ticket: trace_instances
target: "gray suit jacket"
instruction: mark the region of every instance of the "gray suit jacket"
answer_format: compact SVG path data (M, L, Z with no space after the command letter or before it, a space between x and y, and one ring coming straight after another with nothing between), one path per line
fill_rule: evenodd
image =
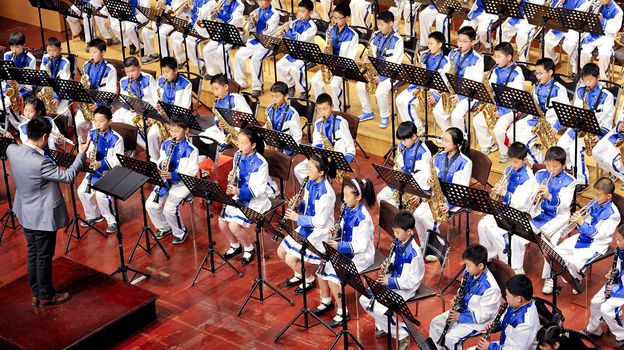
M75 179L86 158L84 153L78 154L73 164L67 170L62 170L51 161L29 146L13 144L7 148L7 155L16 188L14 210L22 226L27 229L46 231L55 231L68 225L69 219L64 199L60 190L59 183L69 183Z

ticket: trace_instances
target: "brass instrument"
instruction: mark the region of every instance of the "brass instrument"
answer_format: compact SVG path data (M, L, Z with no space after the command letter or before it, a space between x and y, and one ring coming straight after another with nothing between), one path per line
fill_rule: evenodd
M90 166L97 161L97 150L99 143L99 139L101 132L98 130L96 130L95 138L93 142L93 148L90 153L89 156L89 162ZM85 193L91 193L92 181L93 174L91 172L88 176L88 180L87 187L85 191Z
M179 141L175 138L173 138L171 144L170 144L166 154L166 157L161 164L161 170L164 172L169 172L171 171L170 166L171 161L171 157L175 148ZM153 202L155 203L159 203L159 201L161 188L160 186L155 188L155 196Z
M442 106L445 113L450 114L452 113L456 105L450 98L455 94L451 85L447 83L447 87L449 91L448 93L445 92L441 94ZM449 54L449 64L450 66L449 70L450 74L456 74L455 69L455 56L460 54L459 49L453 49ZM455 52L455 55L452 53Z
M91 111L89 103L81 102L80 105L81 111L82 109L84 119L88 122L92 122L94 117L94 115L93 111ZM80 81L84 88L86 89L90 89L90 79L87 73L83 71L78 70L81 74L81 77Z
M227 2L229 5L229 1L227 0L219 0L217 3L217 4L209 15L208 18L209 20L214 21L217 17L219 13Z
M442 191L439 178L438 179L436 168L434 162L436 157L441 151L435 155L431 157L430 162L431 177L433 182L430 191L431 196L429 200L429 205L430 205L433 217L436 222L442 222L447 221L449 217L447 212L443 212L441 209L441 203L445 203L445 197Z
M615 254L613 259L611 268L609 272L609 277L605 290L605 298L608 299L610 298L610 291L613 286L614 285L616 280L620 277L620 273L617 268L617 264L619 257L619 253L620 249L618 247ZM609 292L606 291L609 290Z
M497 105L493 104L481 102L478 107L476 113L482 112L487 125L490 131L493 132L493 131L498 119L493 116L497 113ZM494 100L494 93L490 84L489 80L496 66L489 71L489 72L485 74L482 81L491 100Z
M336 240L341 239L342 235L341 234L342 229L341 228L341 222L344 216L345 211L347 207L347 203L343 203L341 207L339 215L333 226L334 231L330 236L329 240ZM327 261L324 259L322 259L319 265L318 271L322 274L325 270L325 268Z
M398 190L393 190L392 194L392 198L405 210L413 214L417 206L412 203L412 199L416 196L409 193L403 193L402 199ZM402 170L395 161L394 170L398 171L402 171ZM403 161L405 162L405 158Z
M429 105L428 101L425 98L425 91L424 87L420 86L413 91L413 96L417 98L418 103L418 107L416 112L420 119L425 120L425 114L429 115L433 115L433 106ZM426 68L420 61L420 55L416 54L415 56L417 60L416 66ZM429 52L429 49L423 53L425 54ZM427 109L425 112L425 108Z
M498 326L503 315L507 311L508 305L507 303L502 303L499 307L498 311L495 317L487 331L485 332L483 336L486 340L490 339L491 335Z
M528 213L530 214L536 211L541 205L543 201L544 197L539 191L539 188L538 190L532 198L530 207L529 208ZM540 187L544 185L547 185L551 178L552 178L552 174L549 173L549 176L540 183Z
M620 46L624 46L624 31L623 31L615 34L614 41Z
M358 64L361 69L361 73L366 77L367 81L366 85L366 89L369 94L374 94L376 90L376 85L373 79L378 76L377 71L371 62L366 59L367 62L361 62ZM366 56L373 56L370 49L371 44L375 37L378 32L374 32L371 36L364 49Z
M294 196L289 199L287 209L294 211L297 205L300 201L305 191L306 186L309 180L307 175L303 180L300 188L298 192ZM281 233L286 225L286 219L282 218L279 223L278 233ZM279 237L278 235L274 235L273 240L277 241Z
M249 36L253 26L255 26L256 23L258 18L258 14L260 9L258 8L249 14L248 18L246 20L243 25L243 31L246 36Z
M507 188L511 174L513 170L513 169L508 170L510 171L505 172L501 178L495 185L490 193L490 198L495 201L498 201L501 197L501 196L495 189L499 189Z
M74 142L63 135L59 133L52 131L49 136L53 136L58 139L72 146L74 146Z
M322 132L321 131L321 135L323 146L323 148L327 150L334 150L334 148L332 144L329 140L327 136ZM337 170L336 173L336 178L335 178L338 183L342 184L344 179L344 171L340 170Z
M22 99L17 82L14 80L7 80L8 87L5 92L5 96L9 98L11 109L16 113L21 113L21 109Z
M620 156L624 155L624 137L621 137L617 139L614 145L620 152ZM619 128L619 125L622 125L619 122L617 126L616 124L616 128ZM618 132L619 134L619 131Z
M273 30L267 33L264 33L265 35L275 37L279 37L283 35L283 34L287 32L294 20L291 20L279 26L278 26Z
M57 107L54 103L55 100L53 94L53 88L49 86L45 86L38 92L37 97L43 102L45 106L46 112L49 115L57 115ZM46 70L53 79L51 69L52 59L50 56L48 63L45 67L45 72Z
M574 230L576 227L578 225L570 220L563 224L553 232L552 237L563 237ZM593 199L585 206L580 209L579 212L582 218L584 222L589 216L591 207L596 203Z
M594 135L585 131L580 131L577 136L578 137L583 138L585 143L586 148L586 152L588 156L592 156L594 146L595 146L597 142L594 142ZM586 86L585 89L583 96L583 108L589 110L590 110L590 108L587 102L587 99L589 91L589 87Z
M239 132L236 128L231 125L222 117L220 115L216 109L215 107L214 112L216 118L219 118L221 124L222 123L223 123L225 130L226 136L225 134L224 143L227 144L232 144L238 147L238 136Z
M386 275L391 271L393 267L392 263L394 259L396 245L401 243L398 239L394 239L392 243L388 256L383 262L380 267L379 273L377 279L378 281ZM366 308L367 311L372 311L374 306L375 300L374 294L370 299L370 301Z
M189 7L192 7L193 4L192 4L191 0L187 0L183 2L175 8L173 10L169 11L169 14L172 16L177 17L184 11Z
M537 123L532 129L532 133L538 136L542 145L544 149L548 149L554 146L556 146L558 141L550 123L547 120L536 98L535 94L531 94L533 98L535 105L536 109L538 112L537 119Z
M335 25L331 24L328 28L326 32L326 41L324 53L331 55L333 55L333 44L331 36L331 31L334 29ZM326 65L321 65L321 67L322 77L325 84L330 84L331 81L333 77L333 75Z
M271 120L271 115L270 111L277 110L278 106L277 108L274 104L271 104L269 110L269 111L266 116L266 120L265 127L266 128L270 130L275 130ZM265 150L270 150L279 151L278 147L267 145L265 146ZM287 113L288 109L286 109ZM282 130L278 130L276 131L280 131Z
M155 124L158 128L159 134L162 140L165 140L171 137L171 135L166 125L159 121L156 121L151 118L147 120L147 125L148 129ZM138 127L139 131L144 131L144 121L143 116L139 114L135 114L132 119L133 124ZM136 95L132 91L130 87L131 83L129 81L127 92L129 96L136 98ZM159 99L160 101L162 98L162 89L160 86L157 90ZM161 115L165 114L158 103L156 108Z
M467 279L465 275L463 275L460 286L457 291L452 304L450 308L451 311L459 311L460 305L461 307L461 302L464 296ZM440 346L446 347L445 343L446 339L446 335L448 332L452 323L452 322L447 319L445 326L441 334L439 339L437 340L437 344L442 345Z

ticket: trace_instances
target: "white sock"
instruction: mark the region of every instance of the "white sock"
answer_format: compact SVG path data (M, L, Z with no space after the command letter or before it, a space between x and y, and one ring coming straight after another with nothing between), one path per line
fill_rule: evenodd
M299 272L294 272L294 277L298 279L301 279L302 277L301 273Z
M248 247L244 247L244 251L247 252L252 252L254 250L254 246L252 245Z
M329 305L333 302L332 301L331 297L322 297L321 299L321 303L325 305Z
M237 242L233 244L231 243L230 242L230 247L234 249L238 249L240 247L240 243Z
M315 278L314 275L312 275L307 278L306 279L306 283L308 283L308 284L314 281Z
M341 313L343 312L342 307L338 308L337 309L337 315L338 317L342 317L343 314ZM346 314L348 314L348 310L349 309L345 308L346 312Z

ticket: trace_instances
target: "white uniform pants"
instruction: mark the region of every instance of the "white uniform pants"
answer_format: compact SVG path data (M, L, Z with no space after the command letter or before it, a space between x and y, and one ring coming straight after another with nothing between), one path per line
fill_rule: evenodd
M450 349L461 350L463 340L470 336L475 335L485 328L485 325L481 324L458 323L454 323L450 328L445 338L445 345ZM434 341L438 350L447 350L444 346L437 344L437 342L445 326L449 314L449 310L432 319L430 326L429 335Z
M435 7L427 7L420 12L418 17L419 19L419 28L420 32L419 39L419 46L425 46L428 41L428 36L431 32L434 21L436 25L436 30L442 32L446 38L447 34L447 16L444 14L440 14Z
M578 167L576 179L579 181L579 184L589 184L589 173L586 162L585 157L586 157L585 150L585 143L584 138L578 138L578 150L576 154ZM571 168L575 163L575 144L574 139L570 136L567 130L561 137L558 142L556 146L562 147L566 152L567 166ZM575 175L572 173L573 177Z
M81 143L85 143L88 137L88 133L92 128L92 122L86 121L83 114L82 109L78 109L75 115L75 125L77 134L79 139Z
M468 109L468 99L464 98L457 104L450 115L443 110L442 104L442 100L438 101L433 111L437 125L442 129L442 133L451 127L456 127L460 129L464 134L467 138L466 127L466 123L465 119L467 115ZM474 106L474 100L473 103Z
M152 191L147 200L146 205L146 209L150 219L156 228L162 231L166 231L170 228L172 231L174 237L182 238L187 230L182 222L182 218L179 211L180 204L182 204L185 198L181 198L168 193L159 198L159 203L154 203L156 192Z
M497 225L496 221L492 215L487 215L482 218L478 224L478 229L479 243L487 249L488 253L488 260L498 257L498 259L504 262L508 262L508 257L505 251L508 240L508 233ZM512 252L513 255L516 252Z
M483 43L485 48L489 49L491 44L490 35L489 29L493 22L497 20L498 16L486 13L483 13L476 18L472 20L464 20L460 27L469 26L473 27L477 33L477 41Z
M613 54L614 42L614 38L607 36L600 36L599 38L589 43L582 45L581 56L581 67L592 61L592 53L594 49L598 48L598 65L600 68L600 79L606 79L608 70L610 65L610 61Z
M408 89L404 89L396 98L396 108L401 119L401 121L410 121L414 123L419 131L424 129L424 125L417 112L419 107L419 103L418 98L413 95L413 92L408 91ZM433 118L433 112L427 117L429 118ZM427 95L431 96L429 92Z
M87 174L77 189L77 194L82 204L86 216L86 220L93 219L101 215L104 217L108 225L116 224L116 220L114 212L112 199L107 195L92 188L90 193L85 193L88 183L89 174Z
M617 298L613 297L606 299L604 292L605 288L603 287L594 296L591 301L589 322L586 328L590 333L597 334L602 334L601 326L603 322L607 324L609 329L614 335L616 340L624 340L624 328L622 325L622 321L618 316L619 311L624 304L624 298Z
M214 76L218 74L225 74L225 66L223 58L223 45L219 42L214 41L210 41L204 46L202 51L203 55L203 62L206 68L207 75ZM228 77L232 77L232 70L230 60L230 55L229 55L232 45L229 44L225 45L226 53L226 59L228 72L227 73Z
M605 137L600 141L597 144L594 148L592 155L595 160L602 169L609 172L618 178L619 180L624 182L624 166L620 151L610 142Z
M526 117L518 121L517 120L515 124L511 124L507 131L507 138L510 143L514 142L514 127L516 131L515 141L520 142L527 146L528 150L528 159L531 164L541 163L543 160L543 154L537 146L538 137L534 134L533 135L532 126L528 122L530 118Z
M352 0L349 4L351 11L351 26L372 27L372 16L374 16L371 9L372 5L364 0Z
M142 35L144 47L144 56L152 55L156 55L154 41L157 31L152 30L152 25L148 25L142 28ZM167 57L171 56L169 49L168 38L169 34L174 31L174 27L168 24L161 24L158 31L160 42L159 52L163 57Z
M198 44L202 40L194 37L189 36L184 40L182 33L178 32L173 32L170 37L171 41L171 45L175 56L178 61L178 63L182 63L186 61L188 56L189 63L193 64L197 67L201 67L200 66L198 55ZM186 52L185 48L184 41L186 42Z
M342 110L343 95L342 82L342 78L338 76L333 76L330 82L329 87L329 93L332 98L332 103L335 110ZM325 93L325 87L326 85L322 77L321 71L317 71L313 76L311 80L311 85L313 93L316 99L320 94Z
M389 11L394 14L394 30L399 34L399 24L402 14L404 21L404 34L408 36L413 33L415 37L416 32L414 28L414 30L410 30L412 23L414 23L413 18L417 17L417 10L421 4L414 2L412 5L410 11L410 2L407 0L403 0L399 3L398 7L394 6L390 7Z
M363 295L361 295L359 301L362 307L370 316L374 318L375 322L375 327L380 330L387 332L388 330L388 318L385 313L389 309L376 300L373 305L373 309L369 311L368 307L370 304L370 299ZM401 340L405 339L409 335L403 322L399 322L398 333L398 339ZM390 331L393 338L397 338L397 329L396 324L397 320L396 313L393 313L391 326L390 327Z
M570 64L574 65L574 70L576 69L576 65L577 57L576 49L578 41L578 32L570 30L567 33L559 32L556 33L550 30L545 34L545 52L544 50L545 57L550 58L557 64L559 63L559 57L555 54L555 49L560 43L563 39L562 49L566 52L569 57Z
M377 87L375 93L376 100L379 108L379 112L381 119L390 117L390 98L391 80L388 78L380 83ZM362 105L362 113L372 113L373 111L371 103L369 94L366 90L366 84L362 82L357 82L356 87L357 95Z
M244 89L248 87L246 72L246 62L248 58L251 58L250 63L250 67L252 82L252 90L262 90L263 82L261 81L262 65L262 61L272 52L264 48L260 43L252 44L249 41L246 46L240 48L235 55L234 70L234 80Z
M507 113L497 119L493 132L501 154L507 155L508 146L505 141L506 137L506 132L513 120L513 113ZM482 148L491 147L494 145L494 139L490 133L483 113L480 113L475 116L473 124L475 129L476 136L479 143Z
M304 62L301 60L297 60L290 62L286 57L282 57L277 63L276 65L278 80L285 82L289 88L296 87L302 92L307 91L307 84L304 67Z

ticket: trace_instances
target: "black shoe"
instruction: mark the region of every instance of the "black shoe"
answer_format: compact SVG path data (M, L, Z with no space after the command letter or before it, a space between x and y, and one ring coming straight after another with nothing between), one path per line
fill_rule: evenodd
M188 233L186 230L184 234L181 238L177 237L174 237L172 240L172 244L178 245L183 243L187 238L188 237Z
M308 95L307 92L301 92L299 96L299 99L307 99Z
M617 350L618 349L624 348L624 340L616 340L614 346Z
M106 39L106 42L107 46L111 46L116 45L120 43L120 40L116 38L112 38L110 39Z
M86 41L85 37L85 33L83 29L79 34L79 37L81 41Z
M158 61L159 57L158 55L154 54L148 56L143 58L141 61L142 64L147 64Z
M107 234L113 233L117 231L118 227L118 226L115 222L114 224L108 225L106 231Z
M294 277L289 279L288 279L283 282L283 286L288 288L298 284L302 283L303 280L300 277L298 278L294 281L292 281Z
M331 320L328 324L328 325L330 328L334 328L342 326L342 321L343 323L342 316L340 320L336 320L335 318ZM346 316L346 321L349 321L350 319L350 317L348 313Z
M288 93L289 97L294 97L295 93L295 87L291 87L289 88L288 89Z
M99 216L91 219L86 219L83 223L83 221L80 222L80 226L83 227L90 227L88 226L93 225L96 223L103 221L104 219L102 215Z
M157 230L157 232L155 234L156 239L160 240L161 239L167 236L172 233L172 230L170 229L166 229L168 230Z
M312 289L316 287L316 280L314 280L310 282L305 282L306 284L306 292L308 292ZM303 294L303 289L301 284L295 291L295 294Z
M578 184L580 185L576 185L575 190L576 194L581 194L590 186L587 184Z
M311 312L316 315L319 316L326 313L328 311L332 309L334 305L333 302L330 302L330 304L326 304L322 303L318 307L314 308ZM322 309L319 307L323 306L323 308Z
M259 98L261 96L262 92L262 90L253 90L251 95L256 98Z
M130 55L136 55L138 51L135 45L133 44L132 43L129 47L129 51Z
M185 67L187 61L185 59L185 61L178 64L178 69L181 69Z
M246 265L250 264L253 260L255 251L255 249L254 249L250 251L244 251L244 255L242 259L241 260L242 264ZM245 257L245 253L246 254L249 253L251 254L247 257Z
M241 254L243 250L242 246L237 247L239 248L234 248L230 246L230 247L226 253L224 254L224 258L227 259L229 259L237 255Z

